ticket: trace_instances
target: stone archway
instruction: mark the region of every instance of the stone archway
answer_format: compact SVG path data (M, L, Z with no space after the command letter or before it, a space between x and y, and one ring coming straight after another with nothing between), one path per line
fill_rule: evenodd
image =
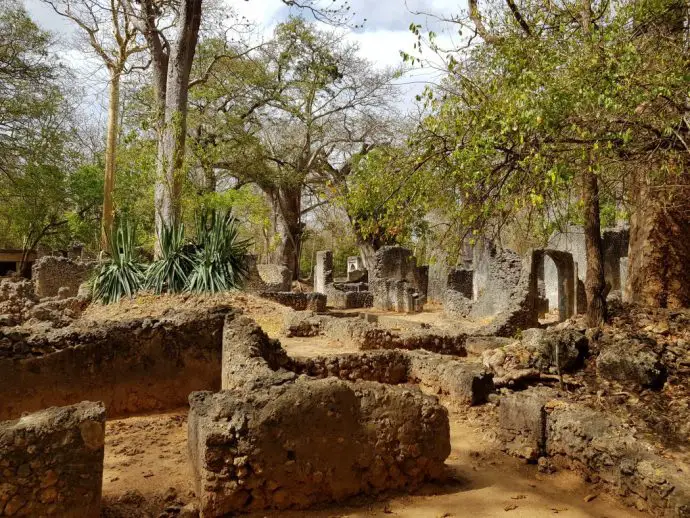
M543 268L544 258L547 257L552 260L556 267L557 273L556 279L545 278L544 283L554 282L558 295L558 299L559 321L563 321L571 317L575 314L577 305L577 295L575 281L576 276L575 263L571 253L552 249L537 249L532 251L532 268L533 272L530 276L530 291L536 304L538 297L538 277L537 273L539 269ZM547 285L546 289L548 292L551 287Z

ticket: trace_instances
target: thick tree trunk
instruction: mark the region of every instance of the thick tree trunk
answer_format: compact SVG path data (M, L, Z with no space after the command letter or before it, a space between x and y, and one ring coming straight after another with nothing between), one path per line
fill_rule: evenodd
M604 273L603 252L601 233L598 179L596 174L589 169L584 173L583 184L584 222L585 242L587 266L585 285L587 304L586 320L589 327L596 327L604 323L606 316L606 289Z
M116 70L111 70L110 74L109 93L109 102L107 136L105 156L104 191L101 230L101 250L107 251L109 248L109 240L113 229L114 211L113 195L115 179L116 157L116 152L118 132L120 95L120 72Z
M185 149L188 95L190 71L196 47L201 16L202 0L182 0L180 21L180 32L171 52L167 67L167 78L165 92L165 109L163 125L158 142L157 175L155 190L156 229L159 236L163 225L173 226L179 223ZM157 242L156 248L157 254L160 248Z
M629 268L625 293L626 300L644 305L673 308L690 307L690 271L687 267L690 263L690 174L686 173L673 178L666 186L650 184L649 180L643 174L634 189L635 210L632 215L631 220L629 254Z
M299 280L300 268L299 262L304 226L301 220L301 186L296 187L280 187L274 192L277 209L276 229L280 236L280 243L276 252L277 260L288 267L292 273L293 280Z

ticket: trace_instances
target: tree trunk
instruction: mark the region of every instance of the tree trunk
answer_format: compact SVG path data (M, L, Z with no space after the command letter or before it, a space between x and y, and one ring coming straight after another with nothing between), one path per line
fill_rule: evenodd
M110 70L109 95L109 102L107 136L105 155L104 189L102 219L101 226L101 250L107 251L109 248L109 240L113 229L114 211L113 195L115 179L116 156L116 152L118 133L118 124L120 97L120 72L116 70Z
M182 0L180 21L180 32L171 52L167 67L167 78L165 92L165 109L163 125L158 142L157 175L155 190L156 229L159 236L163 225L174 226L179 222L183 179L183 169L185 149L189 78L196 47L201 16L202 0ZM156 254L160 251L159 242L156 243Z
M275 192L277 204L277 230L281 238L276 254L277 260L288 267L292 273L293 280L299 280L300 268L299 259L300 255L304 225L301 221L301 186L295 187L280 187Z
M606 289L604 273L603 252L601 233L598 179L596 174L592 171L589 164L583 178L584 227L587 267L585 285L587 304L586 320L589 327L596 327L604 323L606 316Z
M688 268L690 261L690 173L679 174L665 185L653 185L643 174L635 186L634 193L635 210L631 216L629 255L629 268L625 293L626 301L657 307L680 308L690 306L690 272Z

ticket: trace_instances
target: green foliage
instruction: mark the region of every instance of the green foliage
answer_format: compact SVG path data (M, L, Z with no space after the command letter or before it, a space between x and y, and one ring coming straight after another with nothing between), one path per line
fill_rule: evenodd
M581 219L580 192L583 172L597 174L601 188L604 222L611 223L629 201L625 179L641 174L649 178L666 170L683 170L687 161L687 92L690 87L683 31L673 34L674 13L686 12L676 0L589 2L593 20L589 26L581 20L582 0L571 0L561 4L525 3L518 7L522 19L532 30L526 33L507 4L482 6L486 23L494 36L491 42L473 45L448 55L448 76L440 87L428 90L422 97L429 112L411 140L410 153L434 157L421 181L441 186L437 192L447 217L466 229L500 232L506 224L524 226L543 238L555 226Z
M246 256L250 241L240 237L238 222L230 212L210 211L202 211L198 216L196 229L197 249L194 255L194 265L188 279L187 290L192 292L203 293L214 293L239 288L247 274L246 261Z
M115 237L109 236L109 257L99 267L92 281L92 288L94 299L103 303L108 304L119 301L123 296L131 297L143 287L145 279L145 266L139 261L136 246L136 231L127 221L116 226Z
M163 225L158 241L160 245L160 257L152 262L146 270L146 287L158 294L165 292L176 293L184 291L187 286L190 274L194 268L195 246L185 242L185 226L181 224L175 227Z

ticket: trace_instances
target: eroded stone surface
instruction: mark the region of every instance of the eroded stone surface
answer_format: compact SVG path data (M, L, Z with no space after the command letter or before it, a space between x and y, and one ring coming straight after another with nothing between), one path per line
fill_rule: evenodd
M59 329L32 333L25 329L0 328L0 401L0 418L14 418L26 411L33 411L53 405L71 404L83 399L100 400L105 403L111 416L129 413L178 407L185 404L189 391L220 388L223 320L229 309L220 308L215 310L181 311L172 316L159 319L141 318L124 321L101 322L88 327L69 326Z
M17 420L0 422L0 516L56 516L68 518L96 518L100 516L101 491L104 453L105 409L102 403L83 402L75 405L58 408L51 408L27 415Z
M414 390L369 382L346 382L332 378L317 380L301 378L292 383L256 388L250 392L226 391L215 394L204 392L190 395L189 449L203 517L220 516L233 512L266 509L306 508L319 502L338 501L357 494L372 494L388 489L415 488L424 481L441 475L444 461L450 452L448 412L432 398Z

